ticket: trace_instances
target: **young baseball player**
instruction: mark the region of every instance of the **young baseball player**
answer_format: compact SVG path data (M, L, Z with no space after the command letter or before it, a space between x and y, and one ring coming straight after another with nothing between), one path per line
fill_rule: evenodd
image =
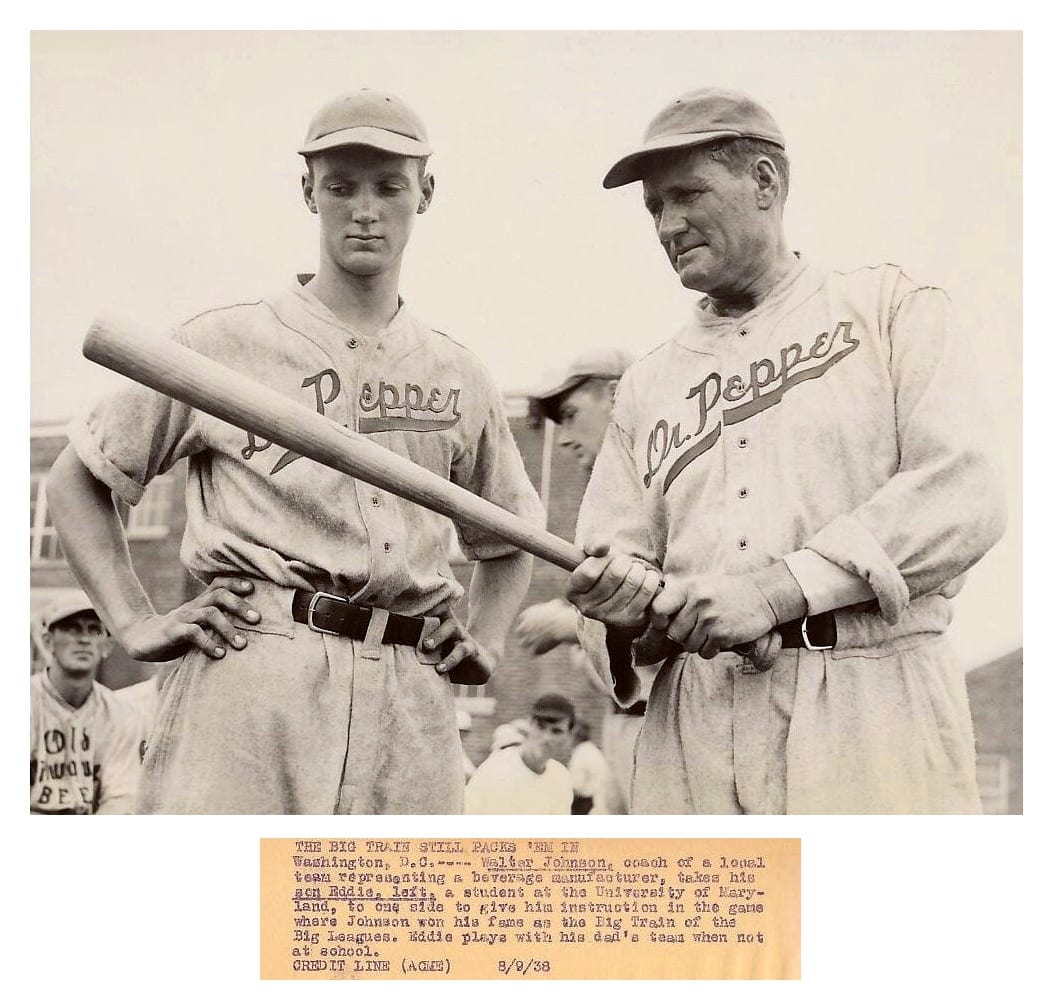
M159 716L145 757L142 811L173 813L448 813L462 810L464 779L451 682L488 679L527 586L530 557L488 534L459 527L460 546L474 562L466 626L450 610L462 592L448 565L443 518L143 388L130 385L71 425L71 445L55 463L48 495L69 561L121 645L138 660L164 660L186 654L164 689ZM540 524L544 515L512 438L498 391L476 356L414 317L398 295L401 261L416 217L427 210L436 186L426 164L431 151L422 120L397 97L365 89L332 100L311 120L304 145L303 199L320 226L319 269L275 295L206 311L187 322L174 337L491 501ZM188 456L187 525L181 556L188 570L206 585L200 595L168 613L155 612L135 577L111 493L134 505L151 478Z
M521 742L498 748L476 769L466 788L466 812L470 814L527 814L550 815L570 814L574 797L574 789L569 771L559 759L570 757L571 732L575 721L574 705L560 694L546 694L536 700L526 735Z
M591 473L608 425L618 381L634 357L624 351L613 347L587 351L574 359L559 382L538 392L531 400L537 411L555 423L559 445L572 454L586 471ZM610 766L608 787L604 795L605 812L620 814L628 812L634 748L646 706L646 693L649 682L643 681L640 699L627 708L613 701L603 723L602 739L603 751ZM524 647L538 655L562 645L573 646L568 650L572 664L582 670L597 689L606 692L606 684L595 674L591 662L577 645L577 612L563 596L527 607L516 622L515 630Z
M96 676L111 648L111 639L87 596L80 592L52 602L43 615L43 641L50 654L48 667L30 679L31 718L30 741L30 812L42 814L125 814L133 812L139 771L137 723L108 688L97 681Z
M637 699L634 642L649 624L684 650L660 664L637 747L634 813L978 812L972 729L963 676L944 634L966 571L997 541L1005 526L1004 501L967 345L957 330L946 294L886 263L846 272L822 270L790 250L781 224L789 177L783 135L768 112L741 93L707 88L678 98L654 117L641 144L613 166L603 182L609 188L639 181L660 243L683 285L703 295L679 331L626 372L580 513L578 536L591 556L572 575L569 598L584 615L582 638L623 705ZM729 649L778 627L783 651L766 673Z

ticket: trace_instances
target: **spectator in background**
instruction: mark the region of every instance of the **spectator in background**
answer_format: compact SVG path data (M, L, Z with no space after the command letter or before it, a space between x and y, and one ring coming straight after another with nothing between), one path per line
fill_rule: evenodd
M569 771L558 759L568 756L575 713L573 704L561 694L545 694L536 701L526 735L521 743L497 748L476 770L466 788L466 814L570 814L574 793Z
M463 745L467 734L470 733L472 726L472 719L470 713L464 709L457 709L457 725L462 747L462 758L465 782L467 783L476 770L474 763L469 756Z
M531 398L532 408L556 424L558 441L561 447L571 452L586 471L591 472L608 426L618 381L634 357L616 347L589 351L572 361L561 381ZM568 646L572 665L583 673L597 690L608 693L607 688L578 644L576 610L563 597L526 607L514 628L520 641L529 652L539 655L563 645ZM604 797L607 813L628 813L634 749L646 707L646 689L639 700L626 710L612 700L604 721L601 741L608 768L608 789Z
M591 728L587 722L579 720L575 724L572 734L575 745L571 753L568 768L571 776L574 792L572 815L603 815L608 813L606 798L610 785L610 771L603 753L591 740Z
M50 658L46 670L31 677L30 812L44 814L117 814L133 812L140 771L137 733L133 719L110 690L95 679L113 643L87 596L79 591L53 602L43 614L41 636Z

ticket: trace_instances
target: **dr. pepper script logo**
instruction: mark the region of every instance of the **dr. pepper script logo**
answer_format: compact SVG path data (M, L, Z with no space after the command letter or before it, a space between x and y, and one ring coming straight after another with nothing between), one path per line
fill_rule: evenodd
M781 349L778 363L766 357L752 362L747 375L735 374L725 380L719 372L713 371L687 392L686 400L697 399L698 425L692 432L683 432L679 422L671 424L664 417L658 420L648 435L646 451L647 471L642 480L648 489L670 461L662 483L662 493L666 494L672 484L685 468L713 447L720 438L723 426L739 423L779 403L786 391L802 382L819 378L858 347L860 341L852 336L852 322L843 321L837 324L836 331L820 333L807 351L796 341ZM737 403L723 408L715 427L703 435L710 417L720 402ZM818 365L797 369L810 360L822 360ZM681 451L692 440L691 446Z
M358 431L365 433L404 430L420 432L435 432L450 428L461 419L458 409L460 389L432 387L427 391L413 383L393 384L380 379L375 385L367 380L362 383L359 401L360 412L378 414L361 416ZM315 409L320 415L326 415L326 406L336 400L341 390L340 377L335 370L328 368L304 379L300 387L312 389ZM240 453L247 462L257 453L265 451L274 445L272 441L264 440L247 431L247 444ZM286 450L272 467L270 474L274 475L301 456L298 452Z

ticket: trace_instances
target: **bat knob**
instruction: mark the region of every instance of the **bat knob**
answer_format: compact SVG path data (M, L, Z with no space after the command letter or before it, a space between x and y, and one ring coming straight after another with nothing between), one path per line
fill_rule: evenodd
M680 646L657 629L650 627L633 644L634 663L639 666L651 666L662 662L669 657L682 651Z
M758 672L767 672L773 667L782 649L782 637L776 630L763 637L745 645L735 647L735 651L749 660Z

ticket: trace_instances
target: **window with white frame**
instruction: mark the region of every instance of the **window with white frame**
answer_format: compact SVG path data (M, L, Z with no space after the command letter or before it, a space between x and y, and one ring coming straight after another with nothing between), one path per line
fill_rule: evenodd
M175 480L171 474L157 476L149 485L140 503L135 507L128 508L122 503L118 508L126 524L128 540L164 537L169 531ZM64 562L62 548L47 505L46 486L46 472L31 472L30 497L31 564L58 564Z
M141 500L137 505L128 509L126 522L128 538L133 540L166 536L169 530L174 484L174 477L170 474L164 474L156 477L149 483Z
M30 496L31 549L31 563L38 564L61 563L64 558L59 540L48 510L46 495L46 472L31 473Z

